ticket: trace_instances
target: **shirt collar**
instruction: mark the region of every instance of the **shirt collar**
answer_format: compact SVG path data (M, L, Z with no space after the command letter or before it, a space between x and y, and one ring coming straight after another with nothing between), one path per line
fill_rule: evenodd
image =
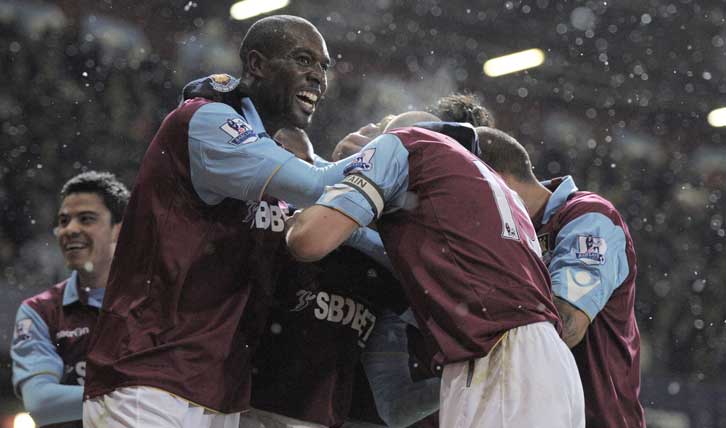
M551 195L546 205L542 219L542 224L548 223L551 218L568 199L570 195L578 190L577 186L576 186L572 177L568 175L562 178L561 181ZM541 182L545 187L549 187L550 184L557 179Z
M243 115L248 123L250 124L254 132L259 135L263 135L269 137L265 129L262 121L254 105L249 97L243 97L241 103L241 108Z
M78 275L77 271L73 271L66 284L64 291L62 305L66 306L74 303L80 301L80 298L78 288ZM102 288L98 289L91 289L88 293L88 305L93 307L100 308L103 300L105 289Z

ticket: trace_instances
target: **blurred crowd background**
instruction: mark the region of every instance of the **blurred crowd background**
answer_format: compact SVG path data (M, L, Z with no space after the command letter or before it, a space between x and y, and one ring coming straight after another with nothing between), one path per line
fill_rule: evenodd
M325 157L345 134L387 114L426 107L445 94L467 91L477 95L496 117L498 127L514 135L529 149L539 178L572 174L581 189L599 192L614 202L631 228L638 257L638 298L636 311L642 335L643 401L651 427L726 427L726 224L726 132L707 123L707 113L726 104L726 5L720 1L672 0L633 0L626 2L567 0L508 1L414 0L329 1L295 0L278 12L304 16L320 28L335 62L329 74L329 90L318 110L309 133L318 153ZM23 300L67 276L52 232L61 184L70 177L86 169L110 170L131 186L146 148L164 116L179 103L180 88L189 80L219 71L239 75L238 45L253 19L237 21L229 16L230 1L147 1L143 5L113 0L40 2L0 0L0 425L22 407L11 391L9 349L17 306ZM543 66L495 79L482 74L482 63L488 59L527 48L541 48L547 56Z

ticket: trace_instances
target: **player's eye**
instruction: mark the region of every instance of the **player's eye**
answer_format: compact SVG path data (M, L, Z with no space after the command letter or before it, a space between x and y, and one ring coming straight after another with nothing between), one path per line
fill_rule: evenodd
M69 218L66 216L62 216L58 218L57 225L60 227L64 227L68 224Z
M79 219L82 224L87 225L94 223L96 221L96 217L92 215L81 215Z
M304 66L308 66L312 64L312 60L309 56L305 55L299 55L296 59L296 60L299 64Z

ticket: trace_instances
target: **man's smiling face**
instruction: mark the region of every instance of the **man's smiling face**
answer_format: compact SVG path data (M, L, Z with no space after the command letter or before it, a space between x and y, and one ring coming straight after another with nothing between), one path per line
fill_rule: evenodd
M57 218L57 225L55 231L67 267L74 270L89 272L98 272L102 269L108 269L112 259L120 224L113 225L111 212L105 205L102 197L95 193L71 193L63 199Z
M285 127L307 128L317 105L327 88L327 71L330 61L325 41L313 26L296 24L287 29L286 39L279 51L267 58L267 74L261 83L260 100L255 102L266 116L263 120L271 120Z

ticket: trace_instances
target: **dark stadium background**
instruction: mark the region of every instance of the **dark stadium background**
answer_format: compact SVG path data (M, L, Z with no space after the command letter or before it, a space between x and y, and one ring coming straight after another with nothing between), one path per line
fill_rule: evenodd
M614 202L630 225L639 259L637 314L642 335L642 398L651 428L726 427L726 259L724 255L726 202L726 132L707 123L708 111L726 104L726 3L720 1L680 0L583 1L551 0L517 1L411 0L329 1L295 0L278 12L304 16L320 28L335 61L326 98L316 114L310 134L319 154L328 155L334 144L348 132L387 114L424 106L453 91L472 90L493 110L500 128L513 134L531 151L538 177L572 174L581 188L600 192ZM144 150L165 114L174 108L184 82L217 71L239 75L237 48L252 19L237 22L229 17L230 1L70 1L0 0L0 427L6 428L21 405L11 392L9 347L15 313L20 302L66 276L52 232L60 184L84 169L109 169L131 185ZM548 57L541 67L496 78L484 77L481 64L489 58L529 48L542 48Z

